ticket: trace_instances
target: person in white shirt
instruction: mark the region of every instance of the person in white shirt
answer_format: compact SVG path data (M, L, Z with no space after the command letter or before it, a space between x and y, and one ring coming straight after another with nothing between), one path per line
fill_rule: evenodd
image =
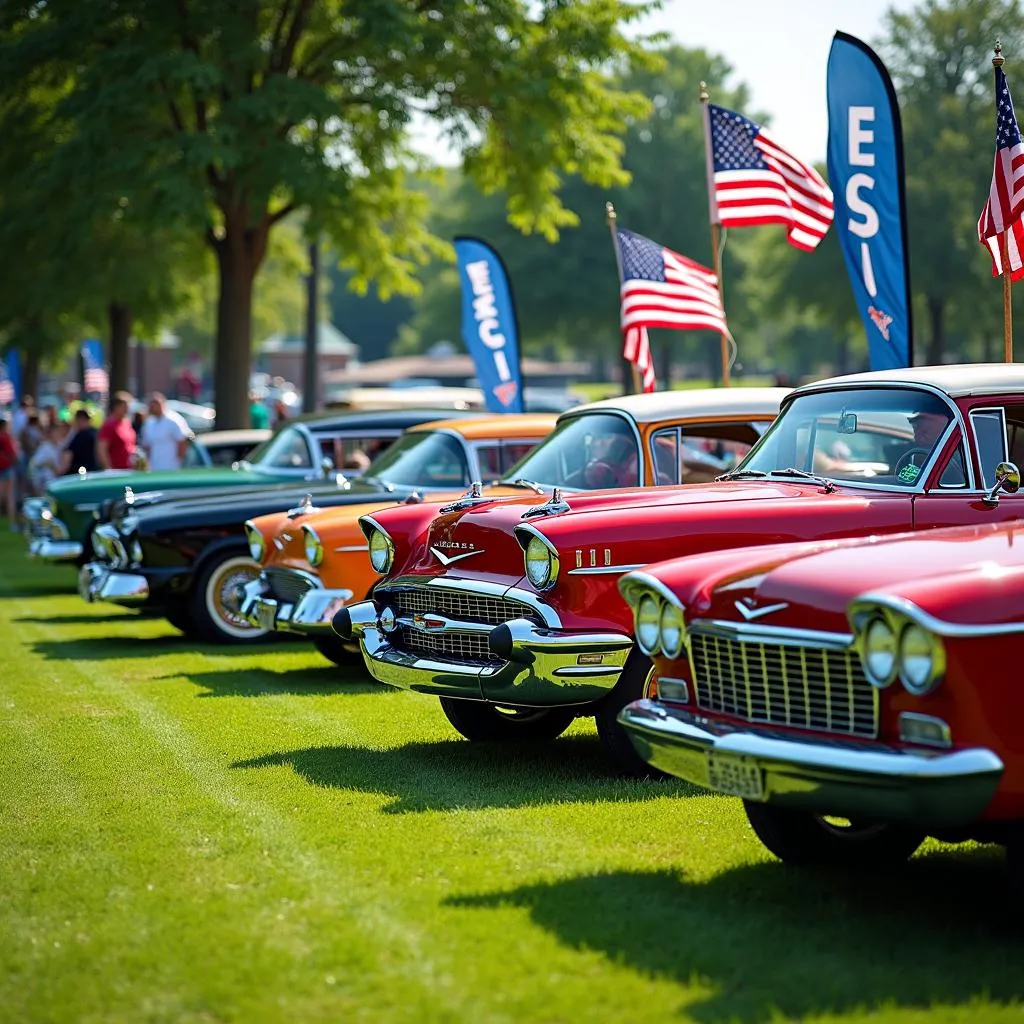
M164 395L155 391L149 398L148 407L148 415L142 427L141 445L146 454L150 469L155 471L180 469L187 451L188 441L191 433L187 425L180 415L166 408L166 399Z

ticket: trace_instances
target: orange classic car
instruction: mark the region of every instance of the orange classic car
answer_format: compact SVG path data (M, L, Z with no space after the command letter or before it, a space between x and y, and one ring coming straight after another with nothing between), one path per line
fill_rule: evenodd
M263 565L259 576L245 586L240 615L255 629L289 631L308 635L324 655L338 664L359 661L358 647L343 645L331 631L332 614L354 596L366 596L377 578L366 557L367 544L358 527L358 517L386 507L380 500L320 509L310 499L287 512L264 515L245 523L251 555ZM360 479L394 495L394 501L412 503L460 496L468 486L500 479L556 427L554 414L504 414L491 417L437 421L413 427L371 464ZM505 494L519 493L518 488L508 487Z
M432 460L430 445L412 440L430 427L413 430L370 468L370 483L396 484L398 502L419 503L408 491L415 482L435 493L456 485L449 495L431 493L433 500L472 504L479 497L520 495L525 491L545 495L557 486L573 491L586 491L612 485L631 486L707 481L728 470L771 424L787 391L775 387L695 390L631 396L579 406L560 415L554 432L513 467L486 456L475 479L468 454L457 474L440 475ZM294 510L289 517L275 516L252 521L249 527L253 556L262 558L265 572L247 588L242 611L253 625L300 632L313 636L320 650L339 664L358 654L357 643L344 644L331 630L331 618L342 606L366 597L379 576L381 552L370 550L357 520L384 507L379 503L317 512ZM488 432L494 421L474 420L463 424L447 421L442 428L460 436L478 451L497 443ZM440 544L431 555L441 565L453 565L472 555L456 546ZM497 482L487 487L473 482L468 496L464 495L466 484L472 480ZM501 422L511 432L518 417L505 417Z

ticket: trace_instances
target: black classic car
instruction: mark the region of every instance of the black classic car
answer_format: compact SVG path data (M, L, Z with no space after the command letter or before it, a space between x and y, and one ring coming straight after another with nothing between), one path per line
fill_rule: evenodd
M463 448L465 471L478 480L493 461L480 441L471 442L446 421L484 415L462 412L445 416L433 410L429 422L418 424L371 462L359 479L350 480L340 473L327 483L274 486L159 496L128 493L109 508L109 518L97 523L91 534L93 559L79 570L79 592L86 601L101 601L158 612L186 634L208 641L235 643L261 639L270 629L248 622L239 612L244 585L259 576L260 566L251 553L245 525L248 520L273 513L356 504L422 501L418 488L430 484L432 465L423 461L437 446L420 444L424 433L440 433ZM531 448L538 440L536 417L501 416L505 423L519 419L531 421L523 436ZM322 639L325 648L339 645L332 633ZM503 452L509 441L504 435L494 443ZM321 648L329 658L336 652Z

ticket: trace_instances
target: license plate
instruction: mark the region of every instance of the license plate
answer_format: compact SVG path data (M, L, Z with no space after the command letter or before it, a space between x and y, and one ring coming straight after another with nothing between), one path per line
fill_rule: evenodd
M710 753L707 758L708 778L710 788L721 793L755 801L765 800L763 771L753 762L740 756Z
M257 606L257 613L260 626L266 629L273 629L275 625L275 620L277 609L277 605L265 602L260 602Z

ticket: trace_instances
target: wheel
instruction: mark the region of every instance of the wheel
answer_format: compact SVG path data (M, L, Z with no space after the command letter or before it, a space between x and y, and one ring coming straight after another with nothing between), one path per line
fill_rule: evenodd
M533 743L553 740L564 732L575 718L575 714L567 709L504 708L478 701L440 697L440 702L443 712L455 729L469 740L481 742Z
M246 643L261 640L268 635L270 629L252 626L239 615L240 591L243 585L258 577L261 566L238 548L221 552L206 563L194 585L189 605L192 626L190 633L205 641L230 644Z
M313 639L314 645L321 654L330 661L341 667L351 667L362 666L363 662L358 644L347 644L335 636L318 636Z
M636 751L627 733L617 720L618 713L628 704L647 696L653 667L651 661L635 648L630 654L615 687L598 705L595 716L598 735L603 748L623 775L636 778L664 779L668 776L642 759Z
M177 602L167 605L163 610L164 618L176 629L187 635L195 631L189 607L185 602Z
M775 856L788 863L804 865L835 865L855 867L881 867L905 861L921 844L926 836L914 830L893 824L832 819L809 812L773 806L744 800L744 806L748 820L759 839Z

